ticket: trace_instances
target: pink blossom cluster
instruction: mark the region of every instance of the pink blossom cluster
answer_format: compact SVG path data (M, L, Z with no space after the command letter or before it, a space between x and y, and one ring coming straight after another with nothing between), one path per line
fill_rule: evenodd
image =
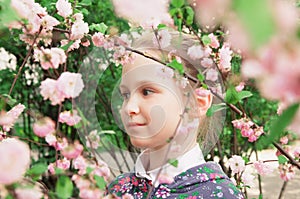
M48 78L45 80L41 82L40 91L40 92L44 99L45 100L49 99L50 100L52 105L56 105L61 103L67 98L74 98L78 96L81 92L82 91L84 86L82 78L82 75L78 73L64 72L63 72L57 80L52 79Z
M0 184L4 184L6 185L11 184L15 182L20 181L28 168L30 163L30 151L29 146L25 143L17 139L11 138L6 138L0 142L0 163L1 161L0 168Z
M63 49L59 48L54 48L46 49L43 48L39 49L35 49L34 54L35 61L41 62L40 63L43 69L47 70L50 68L58 69L56 68L58 68L60 64L64 64L66 62L66 58L67 58Z
M104 191L100 189L96 186L95 176L102 177L107 182L109 178L110 174L110 171L108 167L104 162L100 161L96 164L89 161L82 156L78 156L77 158L73 160L73 164L74 168L78 170L78 174L73 174L72 179L79 190L79 197L83 199L85 199L102 198L104 194ZM88 173L87 168L91 169L92 171Z
M115 61L117 65L123 65L127 64L132 63L135 57L134 54L128 51L126 51L126 49L122 46L120 46L116 48L114 53L113 55L114 61Z
M10 110L7 112L6 112L2 110L0 113L0 126L2 126L2 130L6 132L8 132L12 127L19 117L22 112L24 111L25 107L25 106L19 103L19 104L15 106Z
M239 119L232 121L233 126L238 129L241 130L241 133L243 137L247 137L249 142L254 142L264 133L263 128L264 127L258 127L251 121L246 118L242 118L240 119Z
M97 131L98 130L94 130L92 131L91 131L87 137L86 143L86 147L92 148L93 149L97 149L99 147L100 141L100 137Z
M253 165L256 170L258 174L263 175L267 175L272 173L274 169L274 168L271 167L271 166L264 162L260 160L261 161L255 161L253 164Z
M62 123L65 123L70 126L73 126L77 124L81 121L81 117L79 115L78 117L78 112L75 110L71 110L73 111L64 111L59 114L59 116L58 121Z
M288 181L294 178L296 174L295 171L295 167L292 165L288 163L284 164L280 164L278 168L279 168L280 178L285 181Z
M19 16L20 18L25 19L29 22L25 24L23 24L20 22L14 22L9 25L9 27L14 28L22 28L23 25L23 33L24 34L20 35L20 39L26 43L31 44L29 45L33 44L34 35L38 33L39 33L39 37L38 41L42 40L46 43L44 44L49 44L51 43L52 33L53 27L59 25L60 23L57 19L51 16L47 13L46 8L43 7L39 4L34 2L34 0L12 0L11 2L11 6L16 12Z

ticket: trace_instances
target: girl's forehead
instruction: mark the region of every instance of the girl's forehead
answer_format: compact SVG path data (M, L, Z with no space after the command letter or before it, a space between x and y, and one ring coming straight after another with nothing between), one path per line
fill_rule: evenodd
M122 75L125 74L131 70L136 68L142 65L149 64L159 64L159 63L155 61L138 54L135 54L135 58L133 62L131 63L125 64L127 65L123 65L122 71Z

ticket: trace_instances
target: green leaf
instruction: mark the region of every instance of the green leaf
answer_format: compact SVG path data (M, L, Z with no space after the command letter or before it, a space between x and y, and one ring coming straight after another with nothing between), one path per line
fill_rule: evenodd
M181 8L184 4L184 0L172 0L171 3L171 5L177 8Z
M38 175L38 176L42 174L47 170L48 166L46 164L42 163L39 163L34 165L27 171L27 175Z
M98 24L94 24L94 23L89 26L89 28L91 31L95 31L94 30L102 33L105 34L105 33L108 28L108 26L106 24L102 22L103 23Z
M106 187L106 183L103 177L101 176L95 175L94 178L96 180L96 184L100 189L104 190Z
M65 45L60 47L62 49L65 51L67 51L69 48L74 42L75 41L70 41L69 43Z
M264 148L271 144L272 142L276 142L277 141L283 136L285 128L291 123L299 108L299 103L289 106L287 109L286 108L283 112L278 118L271 123L270 132L270 134L266 136L262 137L258 143L258 147Z
M185 8L186 14L187 12L186 21L187 26L188 25L192 25L194 18L194 11L190 6L186 6Z
M167 64L167 66L168 66L178 71L180 75L183 75L184 73L184 71L182 63L177 62L177 60L175 59L173 59L172 62Z
M157 27L158 30L164 29L168 27L164 24L159 24Z
M276 28L275 26L275 22L273 18L273 14L270 8L269 2L266 0L251 0L251 2L247 0L233 0L233 6L236 11L238 17L242 22L250 36L251 42L253 45L253 47L258 47L262 45L267 42L274 33Z
M72 196L73 188L73 184L69 177L65 176L60 176L56 184L56 188L55 190L58 197L62 199L67 199L71 197Z
M253 94L249 91L240 91L242 92L238 92L238 99L239 101L245 98L251 97Z
M178 160L176 159L169 159L168 162L169 164L177 168L178 166Z
M225 103L221 103L219 104L214 104L207 110L206 115L206 116L210 117L213 116L214 113L227 108L227 105Z
M87 174L90 174L94 169L91 167L87 167L86 170Z
M235 87L231 86L227 89L226 94L224 99L227 103L236 104L239 100L238 92L235 89Z
M205 76L203 74L199 73L198 75L197 73L197 79L201 82L203 82L205 80Z
M203 35L201 38L202 41L204 45L209 45L211 43L211 39L207 36L209 35Z
M14 199L14 197L10 194L9 194L5 196L5 199Z
M84 6L88 6L92 5L92 1L90 0L81 0L83 1L79 2L79 4Z
M284 164L289 161L288 160L285 156L282 155L279 155L278 158L278 163L280 164Z

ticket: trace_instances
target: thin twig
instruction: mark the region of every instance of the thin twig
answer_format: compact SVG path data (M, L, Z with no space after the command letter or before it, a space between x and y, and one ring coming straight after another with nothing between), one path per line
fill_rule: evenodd
M288 182L289 181L284 181L283 185L282 185L278 199L281 199L282 197Z
M41 26L38 33L36 35L29 50L28 51L26 56L22 63L22 64L19 69L17 75L15 77L11 87L8 95L11 95L13 89L15 85L17 80L20 75L23 68L27 62L27 61L29 58L32 52L32 51L37 39L41 32L43 28L42 26Z

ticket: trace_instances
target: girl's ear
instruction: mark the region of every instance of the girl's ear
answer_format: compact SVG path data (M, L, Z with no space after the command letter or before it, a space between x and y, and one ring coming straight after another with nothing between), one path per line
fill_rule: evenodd
M195 90L195 95L197 102L198 107L198 112L199 116L201 116L205 115L210 106L211 106L212 102L213 96L209 90L202 88L198 88L196 89Z

